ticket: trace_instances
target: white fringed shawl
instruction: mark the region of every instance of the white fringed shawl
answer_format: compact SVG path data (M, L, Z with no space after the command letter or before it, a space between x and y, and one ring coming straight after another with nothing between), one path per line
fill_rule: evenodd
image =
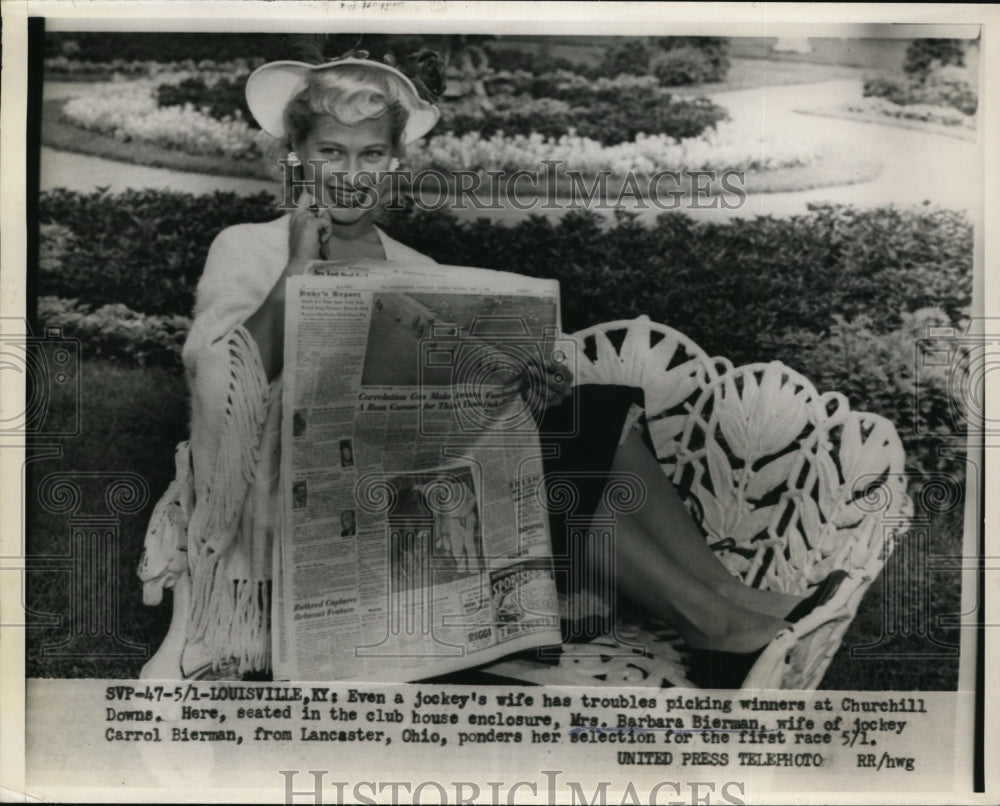
M152 558L170 559L174 569L185 550L192 583L192 600L182 667L186 675L209 663L217 668L224 662L237 662L239 673L271 668L269 589L276 536L281 535L278 469L280 464L281 376L268 383L255 342L242 323L259 308L288 263L289 215L269 223L236 225L221 232L212 243L197 291L193 324L182 353L191 395L190 451L194 502L186 528L160 528L168 519L156 517L161 509L166 513L169 502L162 500L151 522L140 575L146 586L145 601L158 602L166 579L164 563ZM388 260L433 261L378 231Z

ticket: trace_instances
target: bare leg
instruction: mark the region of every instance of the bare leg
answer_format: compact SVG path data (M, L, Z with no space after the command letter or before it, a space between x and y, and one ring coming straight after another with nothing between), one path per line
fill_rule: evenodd
M612 466L613 471L634 473L641 478L646 487L646 496L642 507L625 519L631 519L637 527L651 537L657 549L668 556L674 563L718 595L742 607L780 618L788 614L801 597L774 591L764 591L747 586L728 572L709 549L687 510L655 458L637 433L633 431L619 449Z
M750 652L763 646L788 624L779 618L743 607L720 595L679 565L633 519L615 524L614 558L595 556L593 542L588 545L592 552L588 559L606 569L610 566L618 590L652 614L670 623L691 647L708 648L731 652ZM602 503L598 510L598 516L608 514Z

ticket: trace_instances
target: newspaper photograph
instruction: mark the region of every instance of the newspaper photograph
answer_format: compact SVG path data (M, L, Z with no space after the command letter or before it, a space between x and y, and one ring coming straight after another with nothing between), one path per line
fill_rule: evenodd
M210 0L200 3L3 0L0 94L0 802L390 804L996 804L999 792L997 694L998 356L997 259L1000 9L987 4L475 3Z
M538 371L553 352L559 332L557 283L462 267L438 267L421 275L419 266L386 264L366 272L356 266L338 272L322 264L288 284L283 392L286 417L283 462L290 541L282 544L281 611L274 619L275 646L287 646L287 656L276 663L276 680L419 679L481 664L522 650L561 642L554 574L541 560L552 554L539 486L543 475L535 416L520 384L534 366Z

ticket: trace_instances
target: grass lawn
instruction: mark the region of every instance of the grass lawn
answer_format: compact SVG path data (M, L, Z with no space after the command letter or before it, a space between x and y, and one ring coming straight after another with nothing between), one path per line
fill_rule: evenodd
M104 361L84 363L81 369L81 435L74 438L39 440L43 444L61 444L61 458L43 458L31 463L31 489L27 490L28 509L27 552L32 558L66 554L70 551L69 515L49 513L37 500L37 488L50 473L100 471L111 473L126 471L139 474L149 487L149 499L137 513L120 517L118 555L114 570L118 594L118 636L129 642L148 645L146 651L131 657L115 657L114 641L94 640L98 652L105 652L107 657L63 658L48 655L45 645L56 643L69 632L66 625L54 627L40 626L44 618L29 614L26 641L26 670L27 676L133 678L164 636L170 617L168 606L144 607L141 586L136 573L148 520L155 502L174 476L173 452L177 442L187 437L187 401L183 375L165 370L126 368ZM27 573L27 608L38 613L65 614L69 612L71 576L68 572L43 570ZM78 515L103 513L104 486L99 479L80 478L82 504ZM69 399L53 400L50 417L55 421L68 419L72 412Z
M879 577L871 585L823 681L822 688L849 690L956 690L958 675L958 629L937 627L936 622L960 613L960 576L958 571L931 571L926 579L915 571L921 566L915 545L907 546L904 541L915 539L913 533L906 533ZM963 508L962 503L951 512L931 518L926 553L930 556L962 554Z
M29 572L27 595L28 616L26 674L32 677L78 677L135 678L144 660L160 643L170 618L169 595L159 607L144 607L135 570L141 554L146 525L153 506L172 478L174 445L187 436L187 402L182 375L155 368L125 368L107 361L86 361L82 368L82 435L43 443L60 443L64 454L59 458L42 458L32 463L34 488L52 472L127 471L139 474L149 486L149 499L138 513L121 517L119 551L114 571L117 582L119 635L128 641L146 645L147 650L131 657L97 657L82 659L52 657L43 653L43 646L56 643L68 633L67 626L45 626L43 614L67 614L70 597L69 574L45 569ZM957 681L958 659L926 656L928 652L942 653L927 637L943 643L957 643L957 630L932 627L936 618L959 612L959 572L934 572L930 582L913 576L916 563L898 550L883 575L872 585L824 681L824 688L868 690L954 690ZM30 556L60 555L69 552L69 523L66 515L48 513L36 502L29 506L27 543ZM961 511L931 519L929 554L961 554ZM81 476L83 491L81 514L103 501L103 487ZM886 578L892 580L900 617L889 621L883 618L882 591ZM874 643L893 633L878 649L887 658L851 657L851 648ZM50 411L54 421L64 421L73 413L69 400L55 400ZM926 609L929 631L922 633L921 607ZM909 627L905 634L898 628L905 623ZM34 489L27 491L29 500L34 499ZM97 647L112 646L95 640Z

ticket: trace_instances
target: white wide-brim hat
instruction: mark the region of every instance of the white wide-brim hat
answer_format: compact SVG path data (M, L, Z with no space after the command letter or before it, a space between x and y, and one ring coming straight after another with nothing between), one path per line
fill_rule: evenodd
M311 64L295 61L277 61L266 64L254 71L247 80L246 97L249 109L263 130L274 138L283 139L287 136L284 119L284 112L289 101L306 87L310 72L334 69L342 66L359 65L383 71L395 79L399 90L398 99L409 114L403 134L403 142L408 143L420 138L432 129L439 120L440 113L437 107L421 98L411 80L396 68L384 63L368 59L344 58L320 64Z

